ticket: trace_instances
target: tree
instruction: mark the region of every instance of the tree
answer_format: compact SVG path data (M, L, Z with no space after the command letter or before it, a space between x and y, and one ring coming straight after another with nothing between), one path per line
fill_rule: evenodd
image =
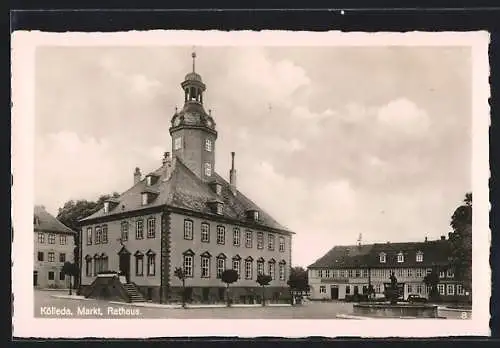
M451 246L451 263L454 269L455 278L462 281L465 289L470 291L472 286L472 193L468 192L465 196L463 203L454 212L451 218L450 226L453 228L453 232L449 234L449 239Z
M119 197L119 193L115 192L111 195L103 195L99 197L97 201L79 200L76 201L72 200L68 201L58 210L57 219L71 229L77 232L75 238L74 259L76 264L80 267L79 248L79 241L80 225L79 220L80 220L91 215L103 207L104 201L112 197L116 198ZM79 278L75 278L75 280Z
M78 277L79 273L79 268L77 264L69 262L65 262L63 266L62 267L61 272L65 275L71 276L70 277L69 295L72 295L72 276L75 280Z
M186 275L184 271L181 267L177 267L176 269L175 267L174 274L175 276L182 281L182 307L185 308L186 308L186 290L185 285Z
M221 274L221 278L222 282L226 283L226 293L227 307L230 307L229 286L233 283L237 281L239 276L237 271L232 269L227 269Z
M272 281L272 277L269 275L262 274L258 274L256 282L262 287L262 306L265 306L265 286L270 285L268 284Z
M439 297L439 293L437 287L437 286L439 282L439 275L438 270L435 266L424 278L423 281L427 287L430 287L429 296L429 300L434 301L438 299Z
M289 285L290 291L292 295L292 299L291 300L293 305L293 294L300 294L301 296L309 291L308 279L308 275L307 270L301 267L293 267L291 270L288 282L286 283Z

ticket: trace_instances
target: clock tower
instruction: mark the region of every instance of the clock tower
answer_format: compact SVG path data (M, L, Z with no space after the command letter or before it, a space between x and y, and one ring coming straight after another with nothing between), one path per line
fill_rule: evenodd
M195 71L196 53L192 52L192 57L193 61L192 72L188 73L181 85L184 92L184 107L179 111L176 109L171 121L171 126L169 130L172 140L172 149L173 155L181 159L184 164L200 178L204 181L210 181L214 178L215 162L215 144L217 137L217 133L214 120L210 113L206 112L203 106L203 95L206 89L206 85L204 84L200 75Z

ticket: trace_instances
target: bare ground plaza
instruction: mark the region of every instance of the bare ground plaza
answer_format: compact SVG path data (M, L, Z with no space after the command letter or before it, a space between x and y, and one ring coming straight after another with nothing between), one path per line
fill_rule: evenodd
M235 307L230 308L222 307L217 307L175 308L165 306L145 307L149 305L121 303L90 299L71 298L63 298L68 295L67 291L55 291L35 290L34 297L35 317L41 318L62 317L81 319L87 318L92 319L98 318L129 319L149 318L166 319L301 319L356 319L352 314L352 303L337 301L324 302L320 301L311 301L297 306L265 306L254 306L243 309ZM458 310L439 306L439 316L448 319L470 319L471 311ZM55 310L59 310L60 314L56 314ZM63 308L66 313L62 313Z

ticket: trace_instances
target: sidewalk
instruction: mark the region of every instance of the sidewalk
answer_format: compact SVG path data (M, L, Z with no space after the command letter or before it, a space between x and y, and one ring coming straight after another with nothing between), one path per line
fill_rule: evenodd
M109 302L113 304L128 305L142 307L157 308L174 309L182 308L182 304L163 304L147 302L135 302L131 303L114 301ZM191 309L214 308L229 308L224 304L186 304L186 308ZM262 308L263 306L260 304L232 304L230 308ZM291 307L291 304L267 304L265 307Z
M72 295L66 294L64 295L51 295L52 298L68 299L77 300L92 300L83 296L77 295Z
M438 310L448 311L455 312L468 312L468 313L472 312L472 309L464 308L452 308L448 307L445 305L438 305Z

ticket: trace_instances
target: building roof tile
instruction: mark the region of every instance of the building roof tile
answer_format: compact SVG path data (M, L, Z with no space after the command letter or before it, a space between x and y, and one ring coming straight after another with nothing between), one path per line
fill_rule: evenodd
M58 219L46 211L43 206L38 205L34 207L34 232L42 231L58 233L73 234L77 233L71 229L58 220Z

